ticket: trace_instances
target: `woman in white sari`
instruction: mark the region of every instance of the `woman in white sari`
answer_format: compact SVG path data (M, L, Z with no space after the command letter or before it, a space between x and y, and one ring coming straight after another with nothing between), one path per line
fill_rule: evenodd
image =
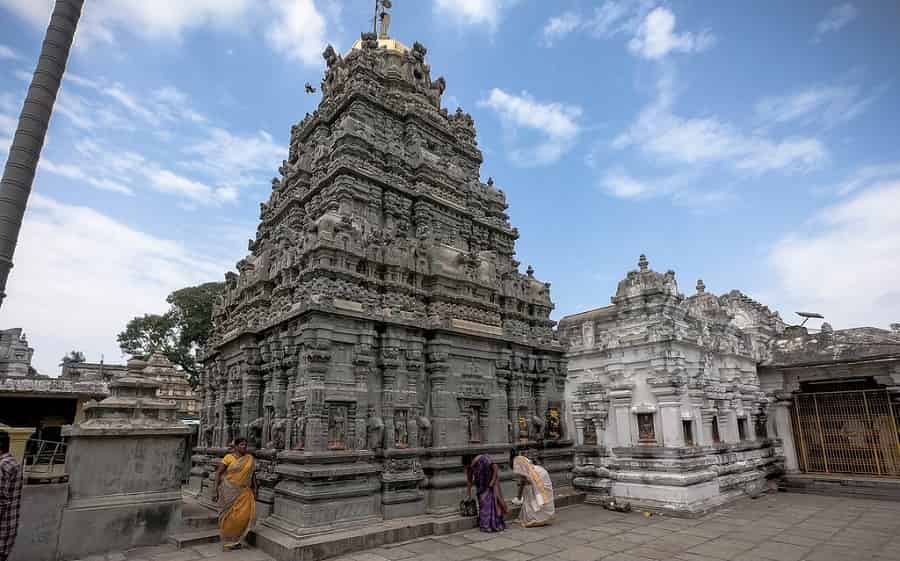
M534 465L528 458L520 455L515 458L513 464L513 472L519 479L519 490L517 502L521 501L521 510L519 516L519 521L522 526L527 528L547 525L553 522L555 515L554 496L551 478L546 470L542 467Z

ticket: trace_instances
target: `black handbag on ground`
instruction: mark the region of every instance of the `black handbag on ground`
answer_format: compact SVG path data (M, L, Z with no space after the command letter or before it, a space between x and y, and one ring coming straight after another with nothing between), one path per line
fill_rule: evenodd
M477 503L474 498L466 498L461 501L459 506L460 512L461 517L473 517L478 515Z

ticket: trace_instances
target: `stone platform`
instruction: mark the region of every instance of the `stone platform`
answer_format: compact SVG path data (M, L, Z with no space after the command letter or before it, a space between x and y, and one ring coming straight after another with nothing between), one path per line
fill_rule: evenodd
M476 518L466 518L454 515L425 515L376 523L364 527L326 533L300 540L290 538L271 528L261 525L251 534L251 541L260 549L279 560L302 561L318 561L340 555L432 536L444 536L475 528L477 523ZM557 508L564 508L582 503L584 498L582 493L565 493L556 497ZM518 507L511 507L510 520L514 520L518 515Z
M680 519L634 512L626 514L610 512L595 506L581 505L560 510L555 526L525 530L513 527L501 534L485 534L473 529L449 535L427 537L334 558L333 561L531 561L648 561L888 561L900 559L900 503L896 502L780 493L767 495L755 500L741 499L712 514L696 519ZM173 547L146 548L89 558L96 561L272 561L266 553L253 549L229 553L222 553L219 544L207 544L178 550Z
M870 478L845 475L803 474L789 474L782 477L779 481L779 489L789 492L800 493L820 494L834 497L839 496L888 500L900 500L900 480L885 478Z

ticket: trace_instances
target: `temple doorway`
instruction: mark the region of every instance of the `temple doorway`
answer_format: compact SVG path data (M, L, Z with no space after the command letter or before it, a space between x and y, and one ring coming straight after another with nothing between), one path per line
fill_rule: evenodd
M872 477L900 477L900 441L897 436L900 423L900 407L891 401L889 393L883 389L832 391L798 393L794 396L793 423L800 471L808 473L858 475Z

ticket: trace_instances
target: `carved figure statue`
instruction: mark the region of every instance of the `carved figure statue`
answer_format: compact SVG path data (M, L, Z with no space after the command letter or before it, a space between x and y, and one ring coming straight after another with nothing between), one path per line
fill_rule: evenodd
M527 441L529 437L529 430L527 418L524 414L520 414L517 420L517 428L518 440L523 441Z
M409 444L408 417L408 411L400 409L395 411L394 419L395 423L395 448L407 448Z
M348 421L347 416L347 407L342 405L332 405L329 410L328 448L334 450L342 450L346 448L347 428Z
M531 416L531 423L534 429L534 433L537 438L542 438L544 435L544 431L546 423L543 419L536 415Z
M272 427L272 441L266 446L271 449L282 450L285 448L285 439L287 424L287 420L281 418L274 420Z
M370 415L367 424L367 448L374 451L383 449L384 429L384 423L381 417L372 415Z
M419 416L416 420L417 424L419 444L420 447L431 447L433 443L432 427L430 419L424 416Z
M305 442L307 419L306 415L300 414L294 421L292 437L293 444L291 449L298 450L303 450L305 447Z
M559 409L555 408L550 408L547 417L547 438L553 440L557 440L561 438L562 432L560 413Z
M323 57L325 60L328 67L330 68L339 61L339 57L334 48L329 44L326 48L323 53Z
M258 449L262 446L262 434L265 423L264 417L259 417L249 424L248 428L249 430L248 439L251 446Z

